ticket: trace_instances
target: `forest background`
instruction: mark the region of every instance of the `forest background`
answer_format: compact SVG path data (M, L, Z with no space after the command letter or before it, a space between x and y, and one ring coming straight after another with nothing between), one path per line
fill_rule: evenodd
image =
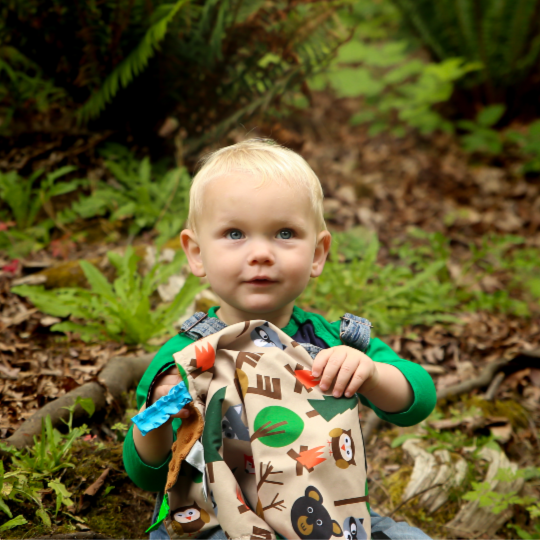
M0 4L0 402L0 534L6 538L144 538L155 498L133 486L123 470L120 448L135 408L133 388L155 351L194 310L206 310L218 301L206 284L189 275L177 238L186 218L189 182L201 154L251 136L270 137L302 154L321 178L326 198L324 212L335 242L324 275L311 283L298 304L334 320L348 311L371 319L374 332L402 356L425 366L437 385L438 405L432 416L412 429L380 423L367 409L363 413L372 505L379 513L410 522L436 538L540 538L540 406L540 0L415 0L351 0L318 2L306 0L110 0L69 3L62 0L3 0Z

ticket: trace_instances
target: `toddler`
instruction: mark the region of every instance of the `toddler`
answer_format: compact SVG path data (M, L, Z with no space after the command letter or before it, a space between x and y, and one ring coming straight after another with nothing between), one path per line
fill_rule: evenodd
M193 181L190 194L190 208L187 227L181 234L181 242L193 274L207 278L214 292L220 299L220 306L212 307L204 320L197 314L183 325L184 331L170 339L157 353L137 388L137 402L141 411L166 394L182 380L171 355L192 343L197 336L203 337L235 323L260 319L271 322L299 343L308 343L317 351L312 370L322 392L331 389L334 397L359 395L361 402L372 408L380 418L400 426L416 425L429 415L437 401L432 379L420 365L399 358L387 345L363 332L357 319L347 331L348 339L344 339L343 322L329 323L320 315L302 310L294 304L312 278L322 273L331 242L323 217L323 192L318 178L301 156L270 141L252 139L221 149L208 156ZM130 429L124 445L124 466L134 482L143 489L159 492L154 521L157 516L168 470L173 440L182 418L190 416L186 407L160 427L143 436L135 425ZM429 538L419 530L371 511L372 538L423 539ZM169 536L163 526L150 533L150 539L165 539ZM206 538L225 539L225 533L217 527Z

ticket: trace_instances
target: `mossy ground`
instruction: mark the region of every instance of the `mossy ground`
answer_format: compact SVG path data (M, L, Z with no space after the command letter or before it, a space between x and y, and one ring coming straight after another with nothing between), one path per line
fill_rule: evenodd
M100 443L78 440L74 446L73 456L71 460L75 467L66 469L61 478L72 496L74 507L67 508L63 506L55 517L55 500L53 494L44 494L43 504L51 516L52 526L49 530L35 514L37 507L26 503L17 504L10 501L10 507L14 515L22 514L29 522L25 525L3 532L3 538L35 538L53 534L62 534L89 529L94 532L113 538L147 538L145 530L149 527L155 499L153 495L138 488L134 485L125 472L122 461L122 443ZM103 486L94 497L83 496L84 492L101 474L107 468L111 469Z
M426 431L420 426L384 429L370 440L366 449L369 472L370 501L373 509L383 515L391 515L397 521L404 521L419 528L432 538L455 538L457 533L446 526L455 516L466 501L462 498L465 493L473 489L472 482L483 482L489 465L477 456L475 452L465 452L458 444L452 447L450 434L455 433L455 442L465 442L464 446L472 447L480 443L482 438L478 433L462 434L447 430L441 438L426 436ZM418 502L418 498L413 499L399 507L403 500L403 495L412 473L414 463L400 446L392 448L392 442L400 435L415 433L426 437L419 440L420 444L428 449L439 443L450 451L451 459L464 458L468 464L467 474L461 486L450 491L448 501L433 514L429 514ZM477 396L463 396L462 398L443 405L441 411L444 417L450 417L449 407L465 412L475 407L486 417L506 417L514 430L515 437L511 440L518 439L529 430L528 411L516 400L487 401ZM535 463L523 463L516 451L516 442L511 442L501 446L511 460L522 466L540 466L540 460L538 456ZM526 530L532 532L532 524L523 507L516 507L515 517L510 520L510 524L516 523ZM497 538L516 538L516 532L505 524L497 533Z

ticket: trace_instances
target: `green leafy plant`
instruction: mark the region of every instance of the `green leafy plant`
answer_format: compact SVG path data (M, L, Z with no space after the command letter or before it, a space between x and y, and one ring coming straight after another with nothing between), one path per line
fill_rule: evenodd
M67 94L63 89L56 87L52 81L44 77L42 70L14 47L3 44L0 37L0 134L8 134L14 123L18 120L17 114L24 110L26 114L31 113L38 115L47 111L55 110L69 102ZM3 32L0 25L0 36Z
M510 491L505 493L493 492L489 482L472 482L473 490L468 492L463 495L463 499L471 501L478 501L480 508L488 507L492 513L497 514L503 511L511 505L519 505L524 506L536 501L534 498L527 496L520 496L517 491ZM540 469L528 468L515 471L508 469L499 469L493 479L505 482L511 482L518 478L523 478L528 479L540 476Z
M0 527L0 531L26 524L27 520L21 515L14 518L8 505L10 501L16 504L25 500L37 506L36 515L46 527L51 527L51 519L43 504L44 484L56 493L56 515L62 505L67 506L73 505L69 492L58 474L64 469L76 467L72 461L71 452L74 442L89 432L87 425L73 428L73 416L75 408L80 405L91 417L95 409L92 399L78 397L72 406L66 408L69 412L68 420L64 422L68 429L67 433L63 434L52 426L51 418L48 414L42 422L40 438L34 436L34 445L27 448L18 449L4 443L0 443L0 448L10 456L12 461L9 471L5 471L3 462L0 462L0 510L12 519Z
M142 276L137 270L138 257L131 246L123 257L113 252L108 252L108 258L115 268L118 276L111 285L107 279L94 265L85 261L79 262L90 286L90 290L75 287L46 290L40 286L24 286L13 287L12 291L26 297L39 309L45 313L60 317L70 316L70 320L59 323L52 327L53 331L78 333L83 340L107 339L124 342L128 344L142 344L151 349L150 340L174 331L173 324L183 314L198 292L205 288L194 275L190 275L173 301L168 304L152 305L152 296L160 284L164 283L173 275L178 273L185 263L185 255L181 252L177 252L172 262L168 264L157 262L146 275Z
M452 131L454 126L437 111L436 106L448 100L452 95L455 83L468 73L481 67L479 63L467 62L458 57L446 59L440 63L424 61L416 52L411 38L395 39L395 29L391 34L382 23L376 33L358 30L349 42L342 46L326 71L311 80L311 87L317 90L329 85L341 97L362 97L361 111L352 116L350 121L353 125L369 123L369 134L374 135L383 131L389 131L398 136L404 135L407 129L414 128L425 134L438 130ZM372 15L365 6L348 24L366 24L366 18ZM380 4L379 8L384 14L378 18L386 19L391 26L397 15L391 16ZM388 10L388 3L383 2L384 7Z
M329 320L335 320L346 312L361 314L374 322L376 332L381 335L401 332L407 325L458 322L458 312L481 309L515 314L521 316L530 316L531 312L527 301L520 298L521 293L535 297L538 285L534 268L540 261L538 253L533 249L516 247L524 242L524 238L508 236L489 236L478 246L471 244L468 258L460 261L461 280L454 280L447 269L451 256L449 239L440 233L428 233L418 230L410 231L408 240L394 245L391 250L394 261L383 265L378 262L379 244L376 236L361 227L346 232L334 234L330 257L321 276L311 281L300 300L304 306L322 311ZM484 276L502 269L511 275L510 287L492 294L485 293L476 286Z
M536 503L530 506L526 507L526 511L527 510L531 519L532 526L533 532L531 533L525 530L519 526L515 524L508 524L506 527L513 528L521 539L526 540L534 540L540 537L540 524L537 519L540 518L540 503L536 502Z
M47 174L38 184L38 179L43 175L43 171L39 170L26 178L20 176L16 171L0 172L0 199L2 216L5 221L13 220L15 227L0 231L0 250L4 249L15 255L24 255L47 244L50 240L49 235L51 229L58 223L57 218L51 198L71 192L85 184L85 180L71 180L67 182L57 182L62 178L76 169L71 166L65 166ZM47 217L38 223L37 219L41 210L44 210Z
M486 107L480 111L476 117L475 121L467 120L461 120L457 122L457 126L468 133L460 137L461 143L464 149L468 152L481 152L489 154L497 155L501 153L503 149L503 136L493 128L499 121L502 117L506 108L503 104L498 104Z
M525 132L519 132L516 130L508 130L505 134L505 138L507 142L516 144L518 147L521 155L525 158L525 162L522 168L522 173L527 173L532 172L536 173L540 172L540 120L536 120L529 125Z
M105 159L105 165L115 178L113 183L100 182L94 185L90 196L82 196L63 212L62 221L73 221L77 216L87 219L95 216L108 214L110 220L131 220L129 231L132 236L144 229L155 228L159 234L157 245L161 245L167 240L177 235L187 218L189 199L190 176L185 168L175 168L168 170L159 165L152 167L149 157L139 160L125 147L115 144L111 144L104 147L101 151Z

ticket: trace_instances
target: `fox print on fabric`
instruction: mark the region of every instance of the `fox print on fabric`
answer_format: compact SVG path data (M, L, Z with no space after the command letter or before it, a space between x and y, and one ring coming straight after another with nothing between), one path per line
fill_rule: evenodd
M219 524L230 538L260 538L275 540L277 534L288 540L329 540L346 536L348 540L368 539L371 535L363 441L358 418L358 398L334 398L330 392L322 392L312 372L313 360L307 351L279 329L266 321L249 321L230 326L201 339L173 355L193 402L193 413L179 428L167 479L167 495L174 512L164 521L171 539L198 536ZM178 474L183 458L205 471L202 479ZM194 435L202 444L195 450Z

